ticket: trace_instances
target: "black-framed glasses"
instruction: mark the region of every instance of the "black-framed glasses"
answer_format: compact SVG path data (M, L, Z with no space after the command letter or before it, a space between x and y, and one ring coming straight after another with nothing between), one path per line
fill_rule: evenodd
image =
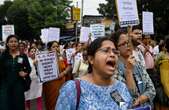
M125 47L129 47L130 46L130 42L128 41L126 41L118 45L118 47L124 46Z
M113 48L101 48L96 51L99 51L107 54L108 52L110 55L111 52L115 54L119 54L119 51L117 49Z

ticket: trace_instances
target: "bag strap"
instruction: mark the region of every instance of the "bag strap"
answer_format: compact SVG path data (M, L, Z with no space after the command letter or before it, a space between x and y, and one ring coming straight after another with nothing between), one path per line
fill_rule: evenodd
M80 98L81 90L80 86L80 82L77 78L75 81L75 82L77 94L77 98L76 101L77 99L76 106L76 110L78 110L79 106Z

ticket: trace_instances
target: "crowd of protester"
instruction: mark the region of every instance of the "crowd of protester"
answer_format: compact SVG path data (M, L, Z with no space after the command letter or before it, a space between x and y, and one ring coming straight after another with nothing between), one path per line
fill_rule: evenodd
M98 38L93 41L89 41L84 43L76 42L77 43L70 42L61 46L56 40L45 44L35 41L31 42L19 40L16 35L9 35L5 43L5 47L1 46L0 51L0 110L31 110L31 100L36 100L37 110L43 110L43 97L44 99L46 110L123 110L136 109L143 110L148 108L152 110L169 110L169 66L169 36L155 45L154 42L149 35L143 35L141 28L138 26L134 26L130 29L119 29L111 35ZM58 66L59 75L57 79L50 81L44 83L40 81L39 74L37 68L38 61L36 58L36 54L43 51L55 52L57 61L56 62ZM72 49L74 50L69 59L67 57L67 49Z

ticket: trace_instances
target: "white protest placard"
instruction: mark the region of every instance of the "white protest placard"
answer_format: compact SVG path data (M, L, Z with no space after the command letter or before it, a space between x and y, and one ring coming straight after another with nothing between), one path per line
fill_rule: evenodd
M40 35L40 37L43 43L47 43L46 42L45 36Z
M116 23L114 22L112 22L110 26L110 29L113 33L115 31L115 27Z
M142 14L143 18L142 16L143 25L142 23L143 27L143 34L154 34L154 26L153 13L151 12L143 12Z
M139 20L138 13L137 4L136 0L116 0L116 4L118 16L119 22L120 27L125 27L137 25L139 24Z
M41 30L41 38L44 43L47 43L48 41L48 29L46 28L42 29Z
M56 53L54 52L43 51L41 52L36 54L36 58L38 62L37 67L38 72L40 77L40 81L45 82L53 80L58 78L59 74L58 64L55 62L57 62Z
M59 41L60 37L60 28L50 27L48 30L48 42L53 41Z
M80 38L80 42L87 42L89 40L90 32L90 28L88 27L81 27Z
M66 55L68 64L73 64L73 61L72 56L75 52L75 49L74 48L70 48L66 50Z
M90 26L90 30L93 37L97 38L98 37L104 37L105 35L105 25L101 24L91 24Z
M14 27L14 25L2 25L2 40L5 41L6 41L6 38L10 35L11 35L15 34Z

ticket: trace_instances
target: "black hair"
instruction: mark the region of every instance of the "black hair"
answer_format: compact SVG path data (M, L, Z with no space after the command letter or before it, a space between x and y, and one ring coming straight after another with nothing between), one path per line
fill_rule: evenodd
M49 51L54 43L60 44L56 41L50 41L52 42L48 42L47 44L47 48Z
M142 38L143 39L144 39L148 37L149 38L151 38L151 35L144 35L143 33Z
M140 25L136 25L132 27L132 31L136 30L137 29L142 30L142 27Z
M88 47L87 50L87 56L91 56L94 57L97 51L102 45L103 42L107 40L114 42L110 39L112 38L106 37L101 37L103 38L98 38L96 39L92 42L91 43ZM93 71L92 66L89 61L88 72L89 73L91 73Z
M164 40L163 42L162 40L159 44L159 52L163 51L163 49L165 46Z
M69 44L67 43L66 43L63 48L64 49L65 49L69 48Z
M168 35L165 39L165 44L164 42L165 45L166 50L167 48L167 52L169 52L169 37Z
M6 45L5 43L6 51L9 51L9 49L8 45L7 45L9 41L11 38L16 38L19 42L18 36L16 35L9 35L6 40Z
M27 44L23 41L22 41L18 43L20 44L19 45L23 44L25 48Z
M31 47L28 49L28 53L29 52L33 49L37 50L36 49L35 47Z
M73 42L71 46L73 49L73 46L77 47L77 43L75 42Z
M113 36L111 37L114 42L115 46L117 47L120 37L121 34L127 34L127 30L125 29L119 29L118 31L111 35Z
M33 41L31 43L30 41L30 46L31 48L34 43L37 47L37 42Z
M159 45L158 43L159 47L159 52L163 51L163 47L165 47L164 40L160 40Z
M76 44L76 48L79 44L83 44L79 42L77 42Z

